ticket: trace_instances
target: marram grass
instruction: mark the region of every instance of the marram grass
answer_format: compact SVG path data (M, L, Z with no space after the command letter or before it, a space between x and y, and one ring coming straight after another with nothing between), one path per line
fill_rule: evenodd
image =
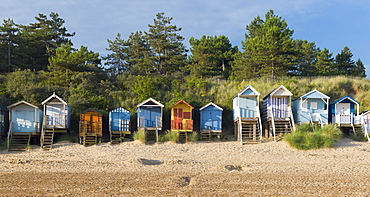
M147 142L146 141L147 132L143 130L139 130L139 131L134 132L133 137L134 140L138 140L142 142L143 143Z
M341 139L342 133L339 128L335 127L335 125L326 125L322 128L318 127L313 128L310 124L304 124L298 126L296 131L285 136L284 139L286 141L293 147L297 149L302 150L316 149L332 147L335 141Z

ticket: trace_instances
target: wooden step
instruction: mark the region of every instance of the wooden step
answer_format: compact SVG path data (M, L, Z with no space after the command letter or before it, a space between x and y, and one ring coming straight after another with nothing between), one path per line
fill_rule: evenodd
M258 121L253 121L255 122L249 122L251 123L247 124L244 122L242 123L241 127L241 135L240 137L243 144L248 143L259 143L260 141L261 132L259 126Z
M85 133L85 135L83 137L83 145L87 146L90 145L94 145L98 143L98 137L96 133Z
M31 135L32 134L13 134L15 133L11 134L11 137L9 141L9 146L8 151L22 151L27 150L30 143Z
M50 129L45 129L43 132L42 136L41 137L41 148L45 150L50 150L52 148L54 136L54 130Z

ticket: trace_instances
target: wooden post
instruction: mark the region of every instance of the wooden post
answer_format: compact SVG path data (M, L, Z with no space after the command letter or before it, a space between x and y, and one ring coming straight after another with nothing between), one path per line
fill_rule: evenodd
M256 124L253 124L253 141L256 141Z

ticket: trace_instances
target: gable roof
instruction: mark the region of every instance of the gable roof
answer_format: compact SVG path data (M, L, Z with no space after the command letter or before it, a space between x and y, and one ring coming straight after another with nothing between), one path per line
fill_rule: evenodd
M104 114L103 113L96 110L92 108L90 108L80 113L82 114L91 110L92 111L96 112L100 114Z
M326 95L315 89L299 97L300 98L323 98L330 99L330 97Z
M156 104L155 106L159 106L163 108L165 106L152 98L150 98L137 105L137 107L146 106L154 106L152 105L144 105L147 103L151 101L152 102Z
M359 105L360 105L360 103L351 97L347 95L348 96L345 96L341 98L337 99L330 103L332 105L333 104L337 104L345 100L347 100L351 101L356 104Z
M345 100L349 100L354 103L358 105L360 105L360 103L354 99L347 95L343 97L335 100L331 103L329 104L337 104Z
M263 99L267 99L266 98L275 94L281 92L282 89L283 92L281 93L285 93L281 95L288 96L292 96L293 94L286 88L282 85L280 85L280 86L271 91L270 93L266 95Z
M55 94L55 93L54 91L53 95L52 95L41 103L43 105L47 103L49 101L54 98L58 99L59 101L66 105L68 105L65 101Z
M182 99L170 107L172 110L172 108L180 103L183 103L188 106L192 109L194 109L194 107L193 107L185 101Z
M22 104L24 104L32 107L35 108L39 109L40 108L36 106L27 102L22 100L22 101L17 102L11 105L7 106L8 109L10 109Z
M213 106L220 110L221 111L223 111L223 109L217 105L211 102L199 109L201 111L206 108L212 105Z
M131 112L122 107L117 107L119 108L116 108L110 111L111 112L120 112L125 113L129 113Z
M235 96L234 95L234 99L235 97L239 97L241 96L249 90L250 90L257 96L258 96L261 94L256 90L250 85L249 85L242 90Z

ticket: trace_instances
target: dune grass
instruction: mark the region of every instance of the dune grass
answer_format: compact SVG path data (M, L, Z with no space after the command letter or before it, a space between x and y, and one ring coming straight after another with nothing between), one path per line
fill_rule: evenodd
M160 137L159 141L164 142L170 141L175 143L179 142L179 136L180 136L178 131L172 131L168 130L164 135Z
M189 134L188 137L188 142L194 142L198 141L199 137L197 132L193 132Z
M142 142L142 143L146 143L146 140L147 132L143 130L139 130L139 131L134 132L133 137L134 140L138 140Z
M300 150L318 149L332 147L336 141L340 139L342 135L342 133L339 128L335 127L335 125L328 124L321 128L317 126L312 126L308 124L304 124L298 126L296 131L285 136L284 139L286 141L290 144L290 146Z

